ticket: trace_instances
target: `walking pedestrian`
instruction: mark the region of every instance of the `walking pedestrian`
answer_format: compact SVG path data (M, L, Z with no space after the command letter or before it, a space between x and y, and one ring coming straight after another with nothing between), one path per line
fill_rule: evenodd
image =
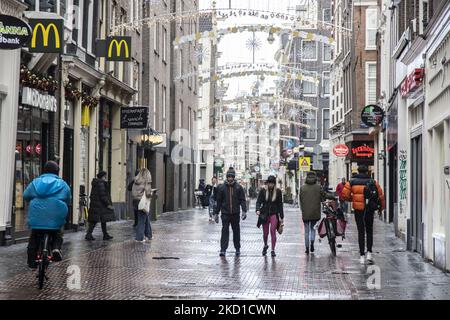
M150 210L148 212L139 209L139 204L141 200L145 200L149 203L153 193L152 187L151 189L152 177L150 172L147 168L143 168L139 170L139 174L135 177L134 182L132 189L132 193L134 210L137 212L138 222L136 229L136 235L135 240L139 242L143 242L146 240L152 240L153 237L150 219ZM145 194L145 198L143 198ZM150 209L149 205L148 209Z
M63 239L61 228L65 224L68 211L68 206L71 202L71 195L70 186L58 176L59 172L59 165L55 162L49 161L44 166L42 175L32 181L25 190L23 195L23 199L30 202L28 212L28 224L31 230L27 251L27 262L29 267L35 269L37 266L36 257L40 239L44 233L50 233L50 245L53 261L62 261L62 255L61 250Z
M220 257L224 257L229 244L229 228L231 224L233 232L233 241L236 252L236 256L240 256L240 219L245 220L247 216L247 211L245 194L243 189L235 180L236 174L234 168L230 167L226 174L226 181L222 184L218 186L216 195L217 203L214 211L216 224L219 222L219 212L221 212L222 226ZM240 217L241 207L242 209L242 216Z
M368 167L365 165L358 165L358 173L348 182L346 184L343 191L343 198L348 201L352 201L352 205L354 212L358 233L358 238L360 254L360 263L365 264L365 257L368 262L373 262L372 254L373 238L373 228L374 214L377 210L380 212L384 210L385 204L383 192L378 182L368 176ZM365 255L365 237L367 234L367 255Z
M109 191L107 179L107 173L104 171L100 171L94 179L91 184L92 187L90 197L90 205L88 219L89 227L86 234L85 239L89 241L95 240L92 234L97 223L100 222L103 235L103 240L110 240L114 238L108 234L106 223L115 220L115 216L111 198Z
M336 189L336 193L338 197L339 202L339 206L340 206L344 213L347 213L348 207L348 205L343 196L343 191L346 183L346 179L345 176L337 186Z
M262 255L266 256L268 248L268 239L269 231L270 229L271 241L271 256L276 257L275 248L277 239L276 236L278 225L283 224L284 216L282 192L276 185L276 177L271 175L268 178L266 182L266 187L262 189L258 195L256 206L256 213L258 216L258 221L257 226L263 225L263 237L264 245Z
M200 195L201 205L204 210L208 204L207 203L206 186L204 179L200 179L199 182L198 191L201 191L202 193L201 197Z
M214 221L214 211L216 204L216 195L218 183L217 182L217 177L214 176L211 180L211 184L206 185L206 191L207 197L209 201L208 212L209 210L209 220L210 222Z
M304 253L308 254L315 251L314 244L316 235L314 227L321 217L321 203L325 197L325 193L317 182L318 178L314 172L308 172L304 185L300 187L299 193L300 205L305 232L305 245L306 249Z
M136 169L134 176L134 177L128 185L127 188L128 191L131 192L134 184L135 179L139 173L139 169ZM133 205L134 217L134 222L133 227L137 227L138 221L138 211L136 207L135 209Z

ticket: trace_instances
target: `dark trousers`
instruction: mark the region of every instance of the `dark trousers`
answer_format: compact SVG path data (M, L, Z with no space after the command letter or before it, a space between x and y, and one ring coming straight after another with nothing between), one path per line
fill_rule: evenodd
M134 226L137 226L138 224L139 218L138 220L139 212L138 208L139 200L133 200L134 219Z
M43 238L44 234L47 233L50 235L49 242L49 247L50 251L57 249L61 250L62 245L63 241L63 233L59 230L46 230L32 229L31 232L27 249L27 253L28 259L27 261L29 266L32 267L35 262L40 243Z
M93 223L91 222L90 221L89 226L87 233L88 234L92 235L94 229L97 224L97 222ZM106 222L101 222L101 228L104 236L105 234L106 236L107 232Z
M374 212L356 211L356 209L354 214L358 232L358 239L360 252L360 256L365 254L365 235L367 235L367 251L372 253L373 237L373 232Z
M240 250L240 215L228 215L230 214L223 215L221 216L222 220L222 224L221 247L221 252L225 252L227 250L229 243L229 231L230 223L233 231L233 240L235 249L238 251Z

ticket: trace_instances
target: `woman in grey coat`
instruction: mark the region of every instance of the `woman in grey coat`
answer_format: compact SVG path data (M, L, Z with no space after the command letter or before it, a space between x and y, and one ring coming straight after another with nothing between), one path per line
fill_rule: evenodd
M152 198L152 187L151 189L152 177L150 172L147 168L142 168L134 179L134 182L132 188L133 207L137 215L138 222L136 230L136 241L142 242L145 240L144 235L148 240L152 240L152 232L150 220L150 213L147 213L138 209L138 205L144 194L145 194L146 198Z

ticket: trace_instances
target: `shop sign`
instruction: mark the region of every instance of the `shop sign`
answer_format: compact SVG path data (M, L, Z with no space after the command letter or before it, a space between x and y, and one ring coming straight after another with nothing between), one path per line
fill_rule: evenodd
M22 94L22 104L33 106L47 111L53 112L57 112L57 101L55 97L47 94L43 94L36 89L31 88L27 87L23 87Z
M214 162L214 166L217 167L222 167L224 163L224 160L220 158L216 158Z
M132 54L131 48L132 38L129 36L117 36L115 37L108 37L104 39L97 40L96 45L96 53L98 57L105 57L107 61L131 61L131 52Z
M0 15L0 49L4 49L8 50L20 48L26 46L30 39L31 35L31 27L26 23L20 19L13 16L5 15Z
M346 157L349 152L349 148L344 144L337 144L333 149L333 153L338 157Z
M147 128L148 120L148 111L149 111L147 107L121 107L121 129L143 129Z
M39 155L40 155L42 150L41 145L42 144L37 144L35 147L36 154Z
M416 98L417 94L421 92L422 91L417 89L422 88L424 76L424 68L416 68L407 76L405 78L402 83L400 87L400 91L402 96L402 98Z
M382 108L376 105L367 105L362 109L361 116L361 121L366 125L369 127L373 127L377 126L382 123L384 116L384 112Z
M29 52L46 53L64 53L64 19L30 19L29 22L32 29L32 35L31 42L29 48Z
M374 157L374 152L375 152L374 148L365 143L363 143L363 144L355 146L352 147L352 155L354 159L370 159Z

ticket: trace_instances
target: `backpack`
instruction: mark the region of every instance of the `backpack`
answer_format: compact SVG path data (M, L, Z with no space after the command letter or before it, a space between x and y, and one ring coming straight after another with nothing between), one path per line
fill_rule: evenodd
M375 181L371 179L366 184L364 190L365 208L372 212L380 209L380 203L378 191Z

